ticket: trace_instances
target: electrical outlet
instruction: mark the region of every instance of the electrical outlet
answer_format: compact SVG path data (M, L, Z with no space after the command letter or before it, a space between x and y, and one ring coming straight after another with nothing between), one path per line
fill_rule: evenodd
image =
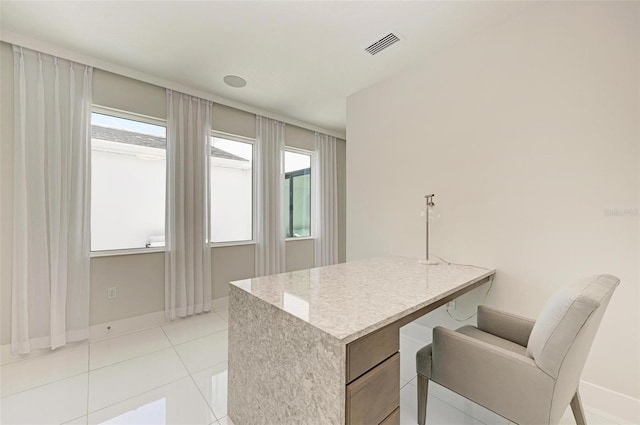
M117 295L116 287L109 287L107 293L107 298L110 299L114 299L118 296Z
M450 310L455 310L456 308L456 302L457 301L453 300L447 303L447 309Z

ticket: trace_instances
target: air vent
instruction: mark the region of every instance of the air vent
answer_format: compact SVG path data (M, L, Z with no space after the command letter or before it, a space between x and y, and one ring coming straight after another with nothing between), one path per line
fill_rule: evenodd
M374 55L378 53L401 40L395 33L390 33L384 37L371 45L365 49L369 54Z

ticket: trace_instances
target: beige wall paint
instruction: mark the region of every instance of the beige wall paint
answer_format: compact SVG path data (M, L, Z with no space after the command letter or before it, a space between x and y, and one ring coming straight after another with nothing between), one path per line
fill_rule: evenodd
M301 240L290 240L286 242L286 271L294 271L314 267L314 241L310 239L305 239Z
M166 119L166 92L164 88L98 69L94 69L92 89L93 103L97 105L135 113L161 119Z
M315 151L315 139L314 132L294 126L288 125L285 128L285 142L287 146L310 151Z
M91 325L103 323L143 314L164 310L164 252L154 253L91 258L90 322ZM107 291L109 287L117 287L117 299L107 299Z
M213 109L212 126L214 130L246 137L251 138L256 138L256 122L255 115L247 112L238 110L224 105L214 104Z
M254 277L255 251L255 245L243 245L213 248L212 251L212 290L213 298L228 297L228 284L232 281Z
M605 209L635 209L639 207L640 28L638 3L598 2L551 3L449 48L383 83L357 93L348 99L347 192L347 258L352 259L388 254L419 257L424 255L423 195L434 191L441 218L432 224L432 251L454 262L477 264L497 268L497 278L486 303L535 318L546 299L563 284L586 275L609 272L623 279L604 318L582 377L585 381L640 399L639 218L636 213L618 217L606 216ZM484 294L479 290L458 317L471 314ZM458 325L437 312L426 322Z
M95 257L91 259L90 321L92 325L157 311L164 310L164 253L159 253ZM0 197L2 204L0 215L0 322L0 345L10 342L11 288L11 230L13 130L13 63L11 46L3 41L0 45L0 104L1 120ZM93 101L98 105L132 112L162 119L166 119L166 97L164 88L101 70L95 68L93 83ZM227 296L229 281L253 277L255 245L212 247L212 293L214 298ZM255 138L255 115L222 105L215 104L213 108L212 126L215 130ZM287 242L287 270L295 270L313 266L313 240ZM285 136L288 146L310 150L314 149L314 132L287 124ZM344 200L345 170L341 168L339 179L339 198ZM345 142L340 140L338 162L345 167ZM107 287L117 287L118 297L112 301L107 299ZM344 202L340 212L341 240L345 239L344 230ZM340 258L345 258L344 243L341 248Z
M91 291L90 324L93 325L164 310L164 252L154 253L91 258ZM212 298L226 297L228 293L228 282L254 277L255 244L211 248L212 264ZM313 240L286 241L287 255L287 271L291 271L313 267ZM116 299L109 300L106 296L108 287L116 287L118 295Z

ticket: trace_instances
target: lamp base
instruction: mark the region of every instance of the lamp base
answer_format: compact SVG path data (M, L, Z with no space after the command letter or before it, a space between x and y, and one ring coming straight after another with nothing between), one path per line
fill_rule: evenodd
M427 259L425 258L423 258L418 260L419 263L425 265L436 265L440 264L440 261L436 259L431 258Z

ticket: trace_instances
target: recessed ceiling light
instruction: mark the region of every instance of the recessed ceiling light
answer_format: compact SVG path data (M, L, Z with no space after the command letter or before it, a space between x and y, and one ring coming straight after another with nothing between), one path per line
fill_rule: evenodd
M224 82L228 85L235 88L240 88L245 87L247 83L246 80L238 76L232 75L228 75L223 78Z

